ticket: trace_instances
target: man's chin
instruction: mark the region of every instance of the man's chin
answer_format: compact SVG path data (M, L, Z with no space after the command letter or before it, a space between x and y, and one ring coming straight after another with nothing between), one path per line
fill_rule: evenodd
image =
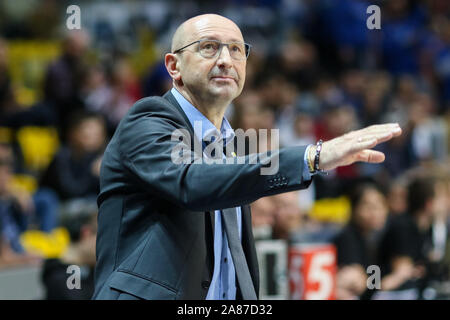
M211 91L214 96L219 99L224 100L230 100L230 101L234 99L238 96L238 91L234 86L233 88L230 86L223 86L219 87L213 87Z

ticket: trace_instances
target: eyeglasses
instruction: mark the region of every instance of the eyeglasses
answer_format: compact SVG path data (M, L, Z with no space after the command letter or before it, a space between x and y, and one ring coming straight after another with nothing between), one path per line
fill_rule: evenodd
M190 46L194 44L198 43L197 51L199 52L201 56L208 59L217 57L221 53L223 46L227 46L230 55L232 59L237 60L246 60L249 56L251 45L246 43L241 42L223 43L217 40L204 39L193 42L181 48L174 51L174 54L178 53Z

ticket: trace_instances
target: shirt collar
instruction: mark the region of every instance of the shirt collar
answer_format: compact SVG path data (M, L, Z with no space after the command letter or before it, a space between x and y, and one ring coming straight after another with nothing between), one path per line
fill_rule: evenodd
M195 107L175 88L171 88L171 92L188 118L191 124L194 129L195 134L200 141L210 142L210 137L214 135L218 136L224 139L224 146L231 142L234 139L235 133L227 119L223 116L220 133L211 121L207 118ZM197 129L199 124L201 124L201 135Z

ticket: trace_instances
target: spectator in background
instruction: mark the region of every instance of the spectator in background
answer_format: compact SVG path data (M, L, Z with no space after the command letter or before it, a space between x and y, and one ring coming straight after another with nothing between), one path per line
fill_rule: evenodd
M270 74L261 85L259 89L259 95L266 106L273 110L275 118L275 128L280 129L280 143L284 146L294 139L293 131L296 114L296 101L298 101L299 91L295 83L291 82L281 73Z
M423 94L418 94L416 100L411 105L409 109L410 120L413 127L411 135L412 149L415 153L415 157L421 161L429 161L433 160L438 161L444 161L448 155L447 148L447 131L448 129L444 120L436 117L435 115L436 109L433 100L429 95Z
M133 104L142 97L141 92L137 78L130 64L124 57L115 61L112 67L111 77L108 77L104 69L100 66L94 66L88 70L82 90L83 102L88 110L102 114L106 120L108 132L112 135L119 122Z
M344 103L344 96L342 90L338 87L337 82L334 78L328 75L322 75L316 87L313 92L321 104L321 109L317 111L323 111L324 107L330 106L337 105Z
M432 248L429 257L430 263L428 267L427 279L426 280L428 286L433 286L437 282L444 282L450 280L450 196L450 167L442 169L436 167L434 174L436 177L436 199L434 205L433 220L431 230ZM437 292L438 296L441 293Z
M294 139L290 144L285 144L286 146L291 145L305 145L312 144L316 141L315 132L315 123L313 115L307 112L301 111L297 113L294 122L294 129L293 127L294 134Z
M24 221L29 214L30 216L34 208L30 197L28 197L25 193L13 188L12 184L13 168L13 158L11 148L6 145L0 145L0 219L2 222L2 228L1 232L5 240L16 253L24 253L24 249L20 242L20 234L24 228Z
M260 79L260 75L263 70L264 70L263 65L265 62L265 57L263 53L255 50L256 51L252 51L252 53L249 57L247 61L246 72L246 87L249 88L255 88L257 87L257 83Z
M252 216L252 226L255 240L266 239L271 239L275 220L276 206L273 197L264 197L257 200L251 204Z
M383 170L386 174L385 179L387 180L394 179L400 176L407 170L414 166L418 162L412 149L411 136L411 129L408 125L405 129L405 134L402 138L397 141L390 143L389 141L385 144L380 146L377 150L391 155L384 163Z
M29 201L20 194L11 188L12 168L12 156L11 149L6 145L0 144L0 268L20 264L40 261L36 256L26 253L20 242L20 236L21 228L18 221L30 210L31 201Z
M308 92L304 92L299 95L294 104L293 108L279 117L280 143L282 146L305 145L312 143L314 144L316 140L315 133L315 117L319 114L320 103L318 99L312 94Z
M383 66L390 72L395 75L408 74L417 74L419 71L419 63L420 55L423 43L423 32L427 17L421 5L415 1L409 0L397 0L395 1L386 1L383 10L383 27L381 28L383 43L383 52L382 56L383 62Z
M358 126L358 122L354 108L348 104L341 104L336 106L328 106L323 117L322 117L324 121L319 125L319 129L316 137L322 139L325 141L336 137L356 129ZM349 166L341 167L336 169L336 173L339 178L354 178L357 174L357 165L355 164Z
M29 229L30 225L38 226L41 231L50 232L57 226L58 204L58 200L53 191L42 188L32 193L15 185L12 178L14 173L13 162L14 157L12 149L9 145L4 144L0 146L0 158L4 165L3 185L2 200L4 205L12 215L13 220L6 224L11 226L9 235L16 234L15 239L21 233ZM13 246L18 251L22 251L21 247L17 240ZM7 165L10 168L6 169Z
M269 130L269 128L263 126L261 115L265 110L263 101L260 95L255 91L248 91L236 99L233 104L233 124L236 128L240 128L245 131L249 129L259 130L264 128Z
M168 73L165 67L164 61L159 61L153 65L148 71L148 72L144 77L142 85L143 96L161 96L171 88L172 82L171 78Z
M403 127L407 126L409 121L408 110L410 105L415 101L419 87L415 78L409 75L404 75L397 78L392 89L393 89L393 94L389 101L386 112L383 120L387 122L392 121L396 121Z
M383 119L381 118L385 112L389 91L392 83L391 78L388 73L384 72L377 72L368 76L366 85L364 86L363 99L363 107L362 111L359 115L360 122L363 127L383 122Z
M406 182L402 181L405 179L395 179L390 183L388 192L387 197L390 215L392 216L404 214L407 210L407 193Z
M343 0L338 2L334 1L320 1L321 7L321 13L320 18L325 32L324 36L332 39L332 43L336 46L336 65L344 67L361 67L365 61L366 50L368 45L368 29L360 26L365 26L366 22L365 20L367 16L366 11L369 4L367 1Z
M271 130L274 126L274 114L273 110L266 106L261 98L256 91L250 91L237 98L233 105L233 124L236 128L240 128L245 132L250 129L256 133L257 144L258 150L249 149L250 144L248 142L253 136L246 137L246 147L245 154L260 152L264 152L273 148ZM260 129L267 131L267 139L260 139Z
M296 85L298 89L302 91L309 90L316 86L318 76L317 53L314 45L305 40L290 40L283 44L280 52L277 72L285 75L289 83Z
M368 77L364 71L360 70L347 70L343 75L340 80L341 85L345 103L353 108L357 117L361 119L363 111L363 101L365 88L367 87Z
M272 237L275 239L285 239L292 243L309 243L326 242L330 241L335 232L335 228L323 225L311 219L308 214L308 211L300 206L299 196L299 192L294 191L269 197L273 198L276 208L274 216L274 221Z
M55 191L58 195L61 201L65 201L87 197L96 198L99 186L99 175L101 159L106 141L106 133L104 120L100 115L85 111L80 111L72 115L67 130L68 141L66 145L62 146L50 164L43 176L40 182L40 187L47 187Z
M408 210L406 214L399 215L392 218L382 239L379 250L379 260L381 264L382 281L381 286L382 290L401 290L414 289L418 298L421 290L424 288L424 280L427 272L426 268L429 262L430 253L432 248L431 227L433 220L434 211L436 210L436 180L430 177L416 177L408 184Z
M65 35L62 47L62 53L60 57L49 65L44 82L44 98L46 102L51 104L59 120L58 123L62 129L67 125L69 115L75 110L83 108L81 93L82 80L85 78L86 66L83 59L89 43L89 38L87 33L81 30L72 30Z
M8 55L8 43L0 37L0 127L14 127L16 128L31 123L42 114L50 118L45 112L35 112L35 108L29 108L29 110L24 109L17 101L14 91L14 87L12 81L9 69L10 61Z
M105 69L99 65L89 67L82 89L83 101L87 110L95 113L102 114L106 121L106 125L109 136L112 136L117 125L116 121L110 121L112 115L108 113L111 112L112 105L114 104L113 98L115 94L114 89L111 82L112 82Z
M384 163L384 170L389 178L396 178L416 164L418 160L412 146L412 133L417 117L410 113L410 106L414 104L418 96L419 87L415 78L409 75L405 75L398 78L394 86L394 92L387 105L387 109L382 118L384 122L394 121L399 123L404 130L401 138L393 142L389 142L380 146L379 150L390 155Z
M378 238L380 230L384 227L388 212L388 208L385 196L375 184L371 183L356 184L350 197L352 212L350 222L341 231L334 240L337 251L337 262L338 266L337 279L337 299L361 299L368 298L372 292L366 291L367 275L366 271L368 266L377 264L377 256Z
M102 66L98 65L94 65L87 70L85 81L84 79L82 90L83 102L85 105L87 110L94 112L101 112L107 108L107 106L110 102L112 93L112 89L110 84L105 70Z
M288 81L286 77L282 74L276 73L268 74L268 75L259 86L258 90L260 96L264 102L264 105L270 108L274 111L277 122L281 125L284 119L289 120L287 119L294 109L294 102L295 102L299 92L295 84Z
M106 116L108 122L114 127L116 127L120 121L128 111L134 103L142 97L140 86L137 78L129 62L124 58L115 61L112 72L112 90L113 88L111 99L102 111Z
M50 125L54 126L57 125L57 118L53 109L44 101L40 101L27 108L25 108L21 105L17 101L9 71L9 66L10 62L8 58L8 50L6 41L0 38L0 126L3 126L13 128L19 128L22 126L31 125L42 126Z
M94 271L96 259L95 252L97 226L96 219L97 215L89 212L81 212L73 213L62 219L62 226L68 230L70 237L70 242L69 246L65 252L60 258L46 259L43 266L41 278L45 288L45 300L89 300L94 292ZM67 269L72 265L80 269L79 288L69 290L67 283L75 284L76 279L72 281L68 280L71 274L75 275L77 271Z
M355 111L351 105L345 104L340 104L338 105L328 105L324 110L324 112L316 126L316 137L325 141L334 138L357 128L358 124ZM353 165L338 168L326 176L316 176L314 180L316 195L316 199L331 197L337 197L341 195L345 189L347 184L358 177L359 172L357 163L351 164Z
M302 226L303 222L303 214L300 209L298 202L298 192L287 192L289 193L280 194L272 197L276 205L275 217L273 231L273 238L277 239L281 239L290 240L291 235L295 232L300 230Z
M0 38L0 118L3 118L0 124L4 124L3 121L7 114L14 110L14 102L10 76L8 70L8 54L7 45L6 41Z
M444 15L441 15L434 20L435 31L441 42L439 48L431 58L432 62L432 68L436 77L436 81L439 93L441 94L441 111L448 109L450 105L450 19Z

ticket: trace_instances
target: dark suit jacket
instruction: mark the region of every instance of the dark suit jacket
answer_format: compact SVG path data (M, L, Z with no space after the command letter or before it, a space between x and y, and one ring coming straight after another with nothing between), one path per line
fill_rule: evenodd
M93 299L125 299L132 298L155 299L205 299L214 269L213 235L214 221L214 210L242 206L242 243L256 292L259 288L258 266L251 226L251 216L249 204L261 197L306 188L310 182L302 182L303 159L305 147L291 147L272 152L272 159L277 154L279 158L279 172L275 175L261 175L260 170L264 165L259 162L250 165L247 156L245 164L174 164L171 158L172 149L181 142L171 140L171 134L176 129L186 129L194 139L194 133L189 121L174 97L169 91L162 97L150 97L142 99L134 105L120 123L105 152L101 168L100 184L97 246L96 285Z

